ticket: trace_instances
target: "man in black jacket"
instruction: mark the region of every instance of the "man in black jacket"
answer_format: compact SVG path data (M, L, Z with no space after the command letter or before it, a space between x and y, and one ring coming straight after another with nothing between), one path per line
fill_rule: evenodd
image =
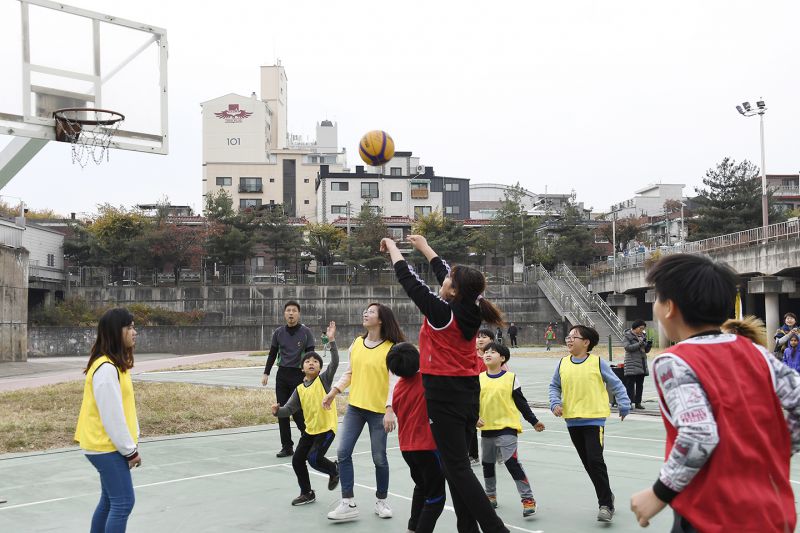
M508 329L508 334L510 339L511 347L516 347L518 346L517 342L518 328L512 321Z
M278 328L274 331L270 349L261 383L266 387L271 370L277 359L278 369L275 385L276 398L279 405L283 406L297 387L303 380L302 362L304 354L315 350L315 344L314 335L308 327L300 323L300 304L295 301L288 301L284 307L284 317L287 324ZM289 418L278 418L279 428L282 449L275 455L280 458L293 455L293 444ZM292 414L296 424L301 433L306 429L302 409Z

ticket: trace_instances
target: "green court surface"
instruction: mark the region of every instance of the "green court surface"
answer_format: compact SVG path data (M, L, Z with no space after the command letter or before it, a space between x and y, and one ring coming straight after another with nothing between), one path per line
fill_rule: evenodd
M317 503L295 508L289 504L299 492L290 461L274 457L280 446L277 425L142 440L143 466L133 472L137 501L129 523L129 531L166 532L233 532L237 531L336 532L406 531L413 486L393 432L388 439L388 453L391 472L389 501L395 517L384 521L373 514L375 480L366 430L361 436L354 455L356 501L362 514L358 520L342 523L327 521L326 512L338 502L339 491L326 491L327 476L311 473ZM504 469L498 469L498 512L511 531L560 533L614 530L620 532L640 530L628 508L630 494L653 483L663 458L664 432L659 416L633 415L621 422L614 413L607 424L605 457L617 503L617 513L611 525L595 522L597 507L593 488L570 442L564 423L542 408L533 409L548 427L540 434L529 428L520 436L519 456L533 487L538 504L538 514L525 520L514 484ZM0 496L9 502L0 506L0 532L86 531L99 495L99 477L78 448L38 454L0 456ZM511 368L520 375L528 399L536 404L546 401L547 384L558 359L512 359ZM260 378L261 368L143 375L141 379L182 380L223 386L252 385ZM455 515L449 505L439 520L436 531L455 532ZM672 516L668 509L653 521L650 530L664 531L670 528ZM800 479L799 466L792 465L793 488ZM327 455L334 458L336 441ZM476 475L481 478L481 468L475 468Z

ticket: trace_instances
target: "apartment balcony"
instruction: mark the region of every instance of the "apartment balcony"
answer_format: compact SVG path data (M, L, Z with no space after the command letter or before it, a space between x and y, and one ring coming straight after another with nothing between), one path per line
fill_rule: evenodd
M429 197L429 190L427 189L411 189L410 194L411 192L411 198L414 199L428 199Z
M796 186L770 186L770 189L775 197L796 196L800 196L800 187Z
M239 193L263 193L263 185L239 185L238 190Z

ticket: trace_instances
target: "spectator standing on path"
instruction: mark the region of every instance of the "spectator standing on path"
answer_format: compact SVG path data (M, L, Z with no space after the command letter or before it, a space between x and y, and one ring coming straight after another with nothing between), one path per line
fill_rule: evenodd
M797 328L796 315L790 312L784 315L784 324L778 328L774 336L775 342L775 348L774 353L780 358L788 344L790 338L790 334L794 333L796 334L800 333L800 329Z
M284 406L298 386L302 384L305 376L302 369L302 362L304 354L315 350L315 342L314 335L308 327L300 323L300 303L290 300L284 306L284 318L287 324L278 328L273 333L270 350L261 382L263 386L267 385L272 367L277 362L278 368L275 386L277 403ZM281 450L275 455L280 458L291 456L294 452L289 418L278 418L281 443ZM305 424L302 410L298 410L292 415L301 434L305 431Z
M635 320L630 328L624 332L624 347L625 351L624 366L624 381L629 399L634 404L636 409L645 409L642 405L642 398L644 378L649 374L647 355L652 346L652 342L647 340L645 333L646 323L642 320Z
M518 328L512 321L508 329L508 334L510 339L511 347L518 347L517 342Z
M546 351L550 351L552 344L556 337L556 335L552 325L549 324L545 332L544 336L546 347Z
M800 337L796 334L791 334L790 338L788 342L788 347L785 349L783 359L784 364L797 371L800 371L800 351L797 346L800 342Z
M503 333L502 328L498 327L496 330L495 337L495 342L502 345L504 344L503 339Z

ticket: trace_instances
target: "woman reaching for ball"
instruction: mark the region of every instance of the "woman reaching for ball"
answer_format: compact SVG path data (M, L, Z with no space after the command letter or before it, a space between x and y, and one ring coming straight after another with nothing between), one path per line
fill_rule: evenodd
M468 454L468 444L478 420L480 390L479 377L479 361L476 355L476 336L482 321L499 326L503 324L502 313L483 296L486 283L482 273L472 268L460 265L450 268L434 251L423 236L411 235L407 239L427 259L441 286L437 295L419 278L403 258L393 239L385 238L381 241L381 250L389 253L399 282L424 316L419 336L420 366L431 428L443 465L446 479L449 485L457 518L458 533L477 533L479 529L485 533L504 532L509 531L494 511L479 481L471 469Z

